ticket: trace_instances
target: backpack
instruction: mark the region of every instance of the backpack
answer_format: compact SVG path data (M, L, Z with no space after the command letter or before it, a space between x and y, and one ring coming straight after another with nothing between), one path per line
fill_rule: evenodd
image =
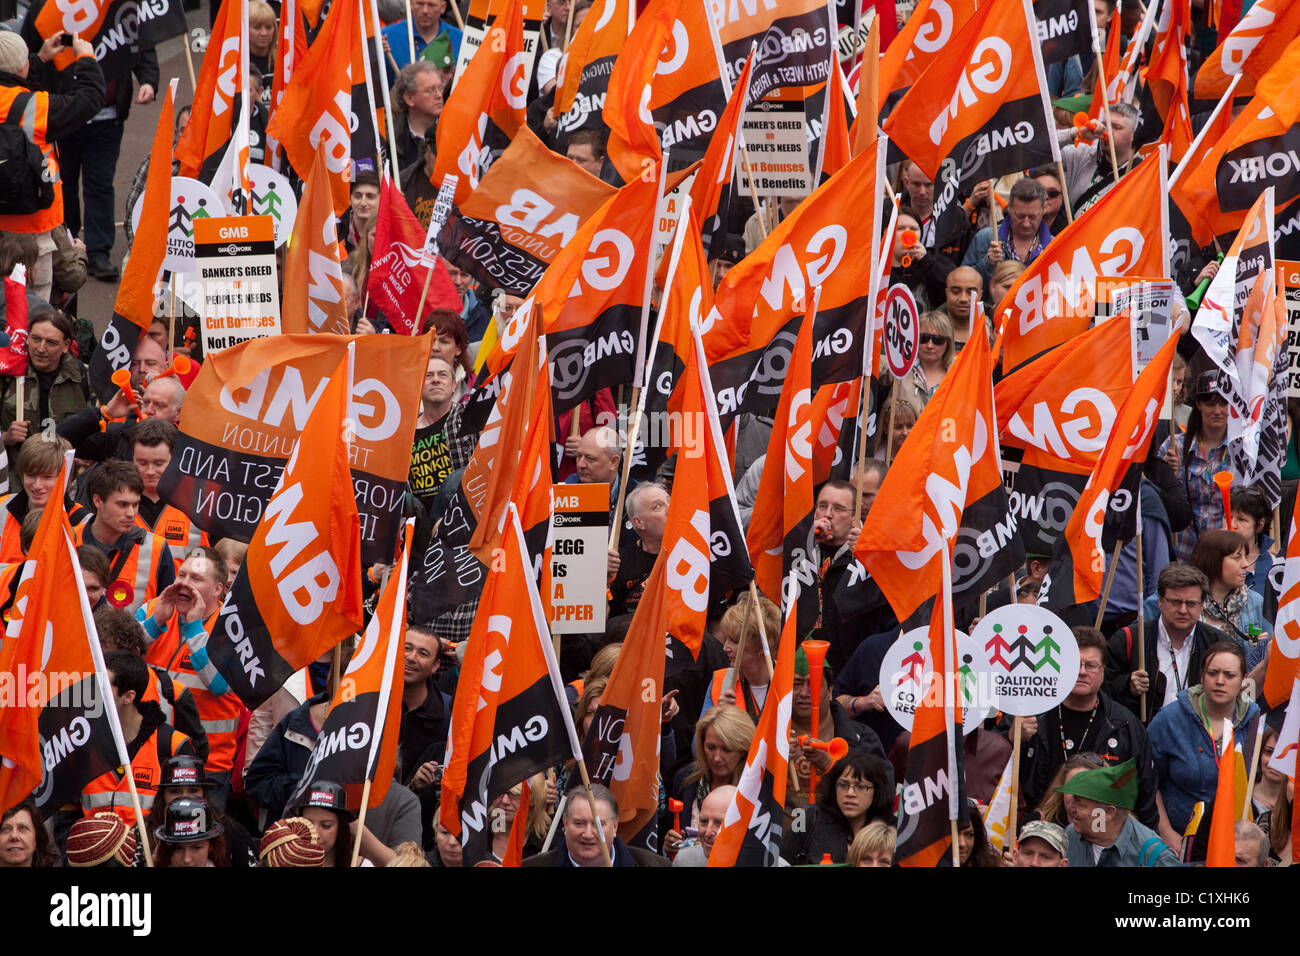
M54 183L49 180L45 157L40 149L22 128L22 116L34 95L30 92L23 92L16 96L0 128L0 215L27 215L49 208L55 201Z

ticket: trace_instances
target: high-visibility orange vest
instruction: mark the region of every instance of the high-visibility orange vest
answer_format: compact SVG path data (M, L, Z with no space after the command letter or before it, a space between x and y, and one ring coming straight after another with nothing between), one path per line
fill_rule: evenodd
M143 813L147 816L151 810L161 778L163 764L190 739L164 722L157 728L151 738L142 745L131 761L131 769ZM81 800L82 811L87 817L101 810L112 810L130 826L135 826L136 818L124 767L120 766L95 779L83 789Z
M756 722L761 711L754 698L748 684L741 675L737 675L736 683L733 687L733 692L739 691L737 705L743 707ZM726 675L732 669L728 667L715 670L711 681L710 698L716 705L720 700Z
M166 630L150 646L145 655L146 662L165 669L176 684L189 688L193 693L201 724L208 738L209 754L205 769L210 773L221 773L233 769L239 720L243 709L243 703L233 691L220 695L213 694L191 665L188 644L181 638L177 614L173 614ZM202 624L209 633L221 608L217 607ZM145 616L152 616L156 601L150 601L145 607Z
M153 533L164 539L168 546L175 566L178 571L189 551L196 547L209 545L209 539L206 533L194 526L190 516L170 505L165 505L153 527L149 526L138 511L136 518L136 526Z
M171 553L166 542L159 535L146 533L142 542L131 544L131 551L113 581L106 582L106 599L113 607L138 607L157 596L156 584L159 561L165 557L170 559ZM87 520L72 529L76 545L83 544L85 533L94 520ZM109 555L110 568L116 563L116 554Z
M48 232L63 223L64 217L63 201L58 162L53 144L46 141L49 103L49 93L33 92L19 86L0 86L0 120L7 116L16 98L21 94L30 92L31 96L21 118L21 126L28 138L41 150L45 160L48 177L54 185L54 201L49 208L25 215L0 215L0 230L18 233L35 234Z
M0 499L0 507L3 511L3 529L0 533L0 564L10 564L23 561L24 557L21 547L20 538L21 522L10 513L8 506L16 495L9 494Z

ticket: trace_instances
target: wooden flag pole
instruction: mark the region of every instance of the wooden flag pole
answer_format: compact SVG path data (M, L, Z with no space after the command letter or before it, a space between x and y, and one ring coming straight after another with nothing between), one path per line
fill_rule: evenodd
M1009 824L1007 841L1003 846L1014 850L1016 843L1018 816L1019 774L1019 767L1022 739L1023 718L1017 715L1013 720L1013 749L1011 757L1011 778L1009 790L1010 803L1009 810Z
M1141 516L1139 511L1136 536L1136 566L1138 661L1138 669L1145 671L1146 665L1144 630L1144 612L1143 607L1144 597L1143 555ZM1144 691L1140 696L1140 718L1144 725L1147 721L1148 701L1148 691Z
M1259 726L1256 733L1251 759L1247 768L1246 787L1240 819L1245 820L1251 820L1250 812L1256 772L1261 757L1264 734L1263 727Z
M411 4L411 0L404 0L404 5L405 19L408 30L408 40L409 62L414 63L416 59L416 54L414 41L415 29L413 22L413 17ZM389 54L390 62L392 61L391 51ZM356 862L354 857L353 866L355 866Z
M171 295L170 299L169 320L168 345L168 357L172 358L176 345L176 274L173 272L170 277L170 289Z
M633 388L633 398L634 416L629 428L627 446L623 450L623 457L621 479L610 529L609 553L614 554L618 553L619 530L622 521L627 485L630 475L632 453L634 446L632 437L638 434L643 411L644 391L638 386Z
M26 372L15 376L16 395L15 398L15 422L20 421L26 421L25 402L25 384Z
M356 833L354 840L350 866L354 868L358 866L362 837L371 785L371 781L369 777L364 781L360 807L358 813Z
M1112 555L1110 566L1107 571L1105 582L1095 622L1095 628L1100 630L1109 595L1114 578L1120 552L1123 542L1117 542Z
M184 39L183 45L188 73L191 86L192 94L197 91L196 76L189 37L187 33Z
M447 4L451 9L459 30L465 31L465 24L459 7L458 0L447 0Z
M870 386L870 377L864 377L858 414L855 418L857 433L858 452L856 473L854 477L855 497L854 526L862 525L862 482L866 459L866 425L870 417L870 405L874 398L874 391ZM874 336L872 336L873 342L868 348L874 346Z
M754 604L760 640L760 644L766 664L769 678L773 675L774 671L773 663L768 646L768 640L761 612L761 606L759 600L759 594L755 582L751 579L749 586L751 598Z
M1062 199L1067 215L1067 220L1070 224L1074 222L1074 216L1070 200L1065 173L1062 161L1057 160L1056 165L1062 188Z
M889 419L885 463L887 468L892 462L894 429L894 420L896 416L898 403L898 379L894 378L890 389Z
M606 867L612 867L612 862L609 845L606 840L594 796L591 789L591 785L584 759L578 758L576 761L593 818L593 822L597 829L600 840L600 844L603 861Z
M571 41L574 13L574 9L576 0L570 0L568 8L566 27L564 37L564 43L562 49L566 50Z

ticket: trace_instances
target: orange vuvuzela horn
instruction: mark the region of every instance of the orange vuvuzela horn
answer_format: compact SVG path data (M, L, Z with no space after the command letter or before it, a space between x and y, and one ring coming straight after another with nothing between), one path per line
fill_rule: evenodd
M909 249L917 244L918 236L914 230L908 229L902 232L900 237L905 249ZM901 265L905 268L909 267L912 262L912 256L905 254L901 260Z
M848 751L848 744L842 737L836 737L828 741L812 740L806 735L800 735L797 739L799 746L810 749L825 751L836 761L847 755Z
M1222 498L1224 518L1224 529L1231 529L1231 487L1233 479L1232 473L1227 471L1220 471L1213 476L1213 481L1219 488Z
M117 385L128 401L133 405L138 405L138 399L131 385L131 377L129 369L118 369L112 373L110 379L113 384Z

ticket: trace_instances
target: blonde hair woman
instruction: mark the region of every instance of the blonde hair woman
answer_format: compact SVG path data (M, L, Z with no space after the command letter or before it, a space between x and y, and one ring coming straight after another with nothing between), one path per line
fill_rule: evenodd
M670 793L684 804L680 820L685 826L698 827L699 807L711 791L719 787L738 783L755 730L755 724L746 712L737 707L723 704L711 709L697 723L694 743L695 759L693 764L679 771ZM683 839L683 833L674 826L665 836L664 847L671 850Z

